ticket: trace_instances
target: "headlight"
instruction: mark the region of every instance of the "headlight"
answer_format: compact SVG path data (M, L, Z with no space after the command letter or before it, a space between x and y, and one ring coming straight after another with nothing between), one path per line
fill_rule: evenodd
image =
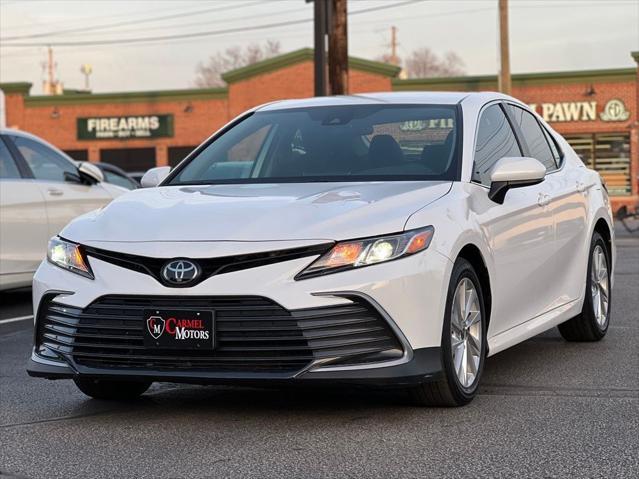
M415 254L426 249L430 244L434 231L432 225L428 227L410 231L400 234L349 241L339 242L330 250L315 261L295 277L296 280L337 272L384 262Z
M63 240L59 237L55 237L50 239L48 246L47 257L52 264L67 270L94 280L94 276L90 268L86 257L82 251L80 245Z

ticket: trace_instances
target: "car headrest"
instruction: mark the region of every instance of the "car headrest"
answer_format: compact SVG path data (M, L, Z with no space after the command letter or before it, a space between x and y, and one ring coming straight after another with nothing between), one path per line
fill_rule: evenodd
M421 155L421 162L432 171L439 174L445 172L447 168L453 144L454 137L452 129L448 134L444 142L439 144L428 144L423 147Z
M404 159L404 155L400 146L392 136L387 134L381 134L373 137L370 144L368 153L370 166L372 168L376 168L390 166L396 166L402 163Z

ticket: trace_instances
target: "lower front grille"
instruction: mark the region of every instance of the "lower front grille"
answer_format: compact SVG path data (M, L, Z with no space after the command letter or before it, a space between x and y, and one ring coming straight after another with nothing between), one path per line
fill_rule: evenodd
M168 297L104 296L82 310L56 303L54 298L49 298L40 310L36 348L40 355L49 356L53 353L85 367L107 369L128 369L178 371L292 373L301 370L316 360L330 360L331 364L358 364L401 357L403 353L401 344L386 322L370 304L358 298L345 305L289 311L272 301L261 297ZM143 337L145 322L144 309L213 310L215 315L216 349L208 351L145 348Z

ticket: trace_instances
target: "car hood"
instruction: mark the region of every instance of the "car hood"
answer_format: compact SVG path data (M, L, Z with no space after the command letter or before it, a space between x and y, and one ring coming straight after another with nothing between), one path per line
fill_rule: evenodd
M421 182L304 183L232 185L174 186L135 190L117 198L102 209L76 219L62 231L61 236L76 242L229 241L324 240L340 240L402 231L409 216L416 211L443 196L450 190L451 182Z

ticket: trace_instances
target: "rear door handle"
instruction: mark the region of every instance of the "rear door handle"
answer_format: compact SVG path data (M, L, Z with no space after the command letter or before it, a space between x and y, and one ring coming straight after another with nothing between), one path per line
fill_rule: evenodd
M539 193L538 200L538 205L541 206L545 206L549 204L550 202L550 195L545 193Z
M583 183L578 181L576 184L576 189L577 191L582 193L586 191L588 188L588 186L587 185Z
M46 191L48 191L49 195L54 196L61 196L65 193L61 190L56 188L50 188Z

